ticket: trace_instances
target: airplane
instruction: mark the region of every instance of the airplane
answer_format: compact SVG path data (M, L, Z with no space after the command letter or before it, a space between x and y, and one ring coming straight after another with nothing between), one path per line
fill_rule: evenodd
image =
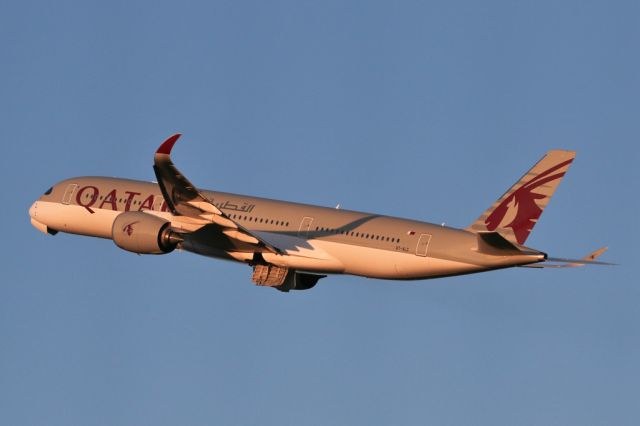
M174 166L170 154L180 136L179 132L165 140L155 152L153 169L158 182L102 177L75 177L58 182L35 201L29 211L32 225L43 233L54 235L59 232L111 239L119 248L138 254L166 254L178 249L210 257L243 263L253 268L252 280L256 285L271 287L282 291L311 289L326 275L343 274L390 280L417 280L476 273L511 267L550 268L574 267L589 264L611 264L594 260L607 249L602 248L581 259L550 258L546 253L523 245L575 157L575 151L551 150L468 227L461 229L420 221L369 213L289 202L236 194L198 189Z

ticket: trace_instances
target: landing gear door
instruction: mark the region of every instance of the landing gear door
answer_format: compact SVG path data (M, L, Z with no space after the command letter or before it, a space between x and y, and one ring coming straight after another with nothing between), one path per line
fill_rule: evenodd
M69 205L71 202L73 196L78 186L77 184L72 184L68 185L63 196L62 200L62 204Z
M421 234L420 238L417 245L416 251L416 255L419 256L426 257L427 255L428 247L432 236L429 234Z
M301 237L305 238L307 237L313 221L313 217L304 217L300 224L298 232L298 236Z

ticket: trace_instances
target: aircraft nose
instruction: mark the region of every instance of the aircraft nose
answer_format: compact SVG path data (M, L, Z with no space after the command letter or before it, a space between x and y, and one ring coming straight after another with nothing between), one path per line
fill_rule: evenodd
M29 210L29 214L32 219L34 219L36 218L37 210L37 206L38 202L36 200L31 206Z

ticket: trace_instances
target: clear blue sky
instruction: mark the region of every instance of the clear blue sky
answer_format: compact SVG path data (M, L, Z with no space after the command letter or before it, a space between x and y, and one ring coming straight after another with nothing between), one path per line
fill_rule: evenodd
M377 2L372 1L72 2L19 1L0 5L0 120L2 127L3 234L0 297L0 423L4 425L426 425L637 425L640 421L640 293L638 286L640 118L640 4L636 1L509 1ZM577 159L527 243L555 256L578 257L605 244L611 247L605 258L622 266L539 271L516 269L462 277L407 283L338 276L327 278L311 291L285 294L252 285L248 267L182 253L146 258L118 250L110 241L66 235L44 236L29 225L28 206L48 187L65 177L92 174L152 180L152 152L165 137L180 130L185 135L174 151L174 160L193 182L202 187L422 219L464 228L550 148L577 149Z

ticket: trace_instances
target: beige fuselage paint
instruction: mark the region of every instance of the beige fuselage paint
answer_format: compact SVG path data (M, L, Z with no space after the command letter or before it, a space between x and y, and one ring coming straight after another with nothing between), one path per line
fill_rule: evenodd
M203 191L201 192L232 220L284 250L284 254L261 252L263 259L272 264L303 271L321 273L342 273L385 279L420 279L477 272L542 261L542 255L499 256L478 252L478 235L467 231L411 220L373 214L268 199L221 192ZM59 182L49 194L41 196L31 208L30 213L34 226L43 231L51 230L111 239L113 222L118 215L126 211L142 211L159 216L171 222L171 227L178 231L185 231L185 240L179 245L182 249L207 256L248 263L252 259L254 246L232 243L221 233L212 234L200 230L184 216L174 216L168 211L157 184L126 179L97 177L78 177Z

